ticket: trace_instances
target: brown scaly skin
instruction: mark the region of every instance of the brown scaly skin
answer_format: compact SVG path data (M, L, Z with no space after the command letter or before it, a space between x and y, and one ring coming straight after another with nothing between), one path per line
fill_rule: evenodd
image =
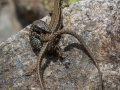
M91 51L90 50L84 42L80 36L76 33L72 31L68 30L62 30L55 32L52 36L48 37L46 37L46 40L44 39L46 42L47 40L50 45L52 43L50 42L55 42L55 41L57 37L62 35L63 34L68 34L74 36L81 44L86 50L88 52L89 56L93 62L97 69L99 74L100 86L101 90L104 90L102 78L102 74L99 67L98 63L97 63L95 58ZM51 48L52 51L54 49L50 47L49 47L47 48ZM42 59L41 57L40 59ZM53 46L54 46L54 45L53 44Z
M55 43L57 39L55 39L63 34L68 34L73 36L78 40L88 53L91 59L96 67L98 71L100 80L100 84L101 90L104 90L103 87L102 74L100 70L99 65L98 65L94 56L90 50L84 42L80 36L76 33L72 31L68 30L62 30L58 31L54 33L53 34L53 35L46 37L41 37L40 40L44 42L46 42L50 45L47 46L47 48L45 48L47 53L48 52L50 51L50 52L54 50L55 50L56 43L55 45ZM40 59L42 60L42 55ZM43 51L39 52L41 53ZM44 49L40 49L42 50Z
M47 34L44 36L49 36L47 35L51 36L55 31L59 30L59 29L61 25L60 26L61 22L61 9L62 1L64 0L54 0L54 9L52 14L51 21L49 27L51 29L52 33L51 34ZM47 42L43 43L43 44L41 48L41 50L38 56L37 70L39 82L41 87L41 90L45 90L45 88L43 80L42 71L41 67L42 59L46 51L49 44L50 43Z
M53 40L56 40L55 37L60 36L62 34L68 34L72 35L78 39L78 40L84 47L88 52L91 59L95 65L98 70L99 76L100 74L101 89L103 90L102 74L100 71L100 69L96 61L95 60L95 59L91 52L84 42L81 38L80 36L79 36L74 32L66 30L58 31L56 30L58 30L60 25L61 11L61 6L62 0L55 0L54 6L54 10L53 14L49 27L51 29L52 33L50 33L50 30L46 31L48 29L44 30L40 28L42 27L38 28L39 29L42 31L38 34L40 41L44 42L42 46L43 47L39 47L41 48L40 54L39 52L37 67L38 71L38 75L41 87L42 90L45 90L42 73L43 72L41 68L41 65L42 59L45 53L46 52L50 49L47 48L54 48L55 45L52 46L54 47L48 47L51 45L48 45L52 42L56 42ZM43 26L47 26L45 27L46 29L47 27L48 26L44 23L45 25ZM47 39L48 35L50 38L51 39ZM33 24L34 27L34 25L38 26L35 24ZM56 31L57 31L58 32L54 33ZM42 44L37 45L39 46ZM56 18L58 19L55 19ZM44 31L46 32L43 32Z

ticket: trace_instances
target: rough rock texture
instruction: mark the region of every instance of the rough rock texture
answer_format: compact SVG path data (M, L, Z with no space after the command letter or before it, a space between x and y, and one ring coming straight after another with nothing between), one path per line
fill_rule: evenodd
M103 74L103 78L105 89L106 90L120 90L120 0L85 0L87 1L82 1L74 3L73 3L68 7L64 8L63 13L63 22L64 28L67 28L76 32L81 36L87 45L93 53L95 55L96 59L100 66L100 68ZM64 35L61 39L59 44L63 51L65 58L62 62L61 62L59 58L53 57L47 57L48 60L52 60L51 62L47 62L48 66L45 67L44 76L45 84L47 89L52 90L100 90L99 85L99 78L97 70L87 55L82 49L81 45L78 43L76 39L71 36L67 35ZM0 46L0 90L40 90L40 88L36 72L37 57L33 52L29 43L29 40L28 35L30 26L28 26L22 30L15 35L11 37L6 41L1 43ZM48 19L44 21L49 21L50 18L46 17Z

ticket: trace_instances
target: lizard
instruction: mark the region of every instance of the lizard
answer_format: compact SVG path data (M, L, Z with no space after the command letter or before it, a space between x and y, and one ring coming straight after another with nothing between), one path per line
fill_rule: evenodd
M60 28L61 24L61 8L63 0L54 0L54 9L52 13L51 22L50 20L49 28L51 29L51 33L49 35L49 33L46 35L45 36L51 35L50 36L56 31ZM41 48L40 52L38 56L37 68L37 72L40 85L41 86L41 90L45 90L45 87L43 81L42 71L41 67L42 59L40 58L43 58L43 54L44 55L49 44L49 42L45 42L45 44L44 42Z
M68 30L63 30L65 29L61 30L59 32L59 30L54 33L52 33L54 34L49 37L44 37L44 40L42 37L41 40L43 39L44 42L49 42L50 43L55 41L56 39L56 37L61 36L63 34L67 34L71 35L77 39L86 50L89 55L89 56L91 59L93 63L97 69L99 74L100 86L101 90L104 90L102 78L102 74L98 64L96 61L96 60L94 56L88 47L83 40L82 37L80 37L77 33L67 29ZM42 59L41 57L40 59ZM54 45L53 44L53 46L54 46Z
M46 37L41 36L39 37L42 42L48 42L49 44L51 44L50 46L46 47L46 50L48 47L51 48L51 46L53 46L52 49L52 50L55 45L53 45L53 43L51 44L51 42L54 42L56 40L56 37L57 37L63 34L68 34L74 36L75 38L78 39L79 42L82 44L82 45L86 50L88 52L89 56L93 62L97 69L99 74L99 77L100 77L100 87L101 87L101 90L103 90L102 74L100 70L99 65L97 63L94 56L90 50L84 42L81 37L76 33L70 30L60 30L60 31L57 31L50 36ZM46 32L45 30L41 29L41 32L44 32L44 31ZM40 33L42 35L42 33ZM41 60L42 58L40 58ZM46 25L43 25L46 26ZM43 50L43 49L40 49ZM44 23L45 24L45 23ZM39 24L38 25L39 25ZM50 32L49 33L50 33ZM49 49L50 50L50 49ZM44 87L43 88L44 88ZM44 90L44 89L43 90Z
M52 36L56 37L52 34L59 29L61 17L61 8L62 0L56 0L54 3L54 10L53 14L49 27L51 30L52 31L51 34L48 34L45 36L50 35L48 36ZM42 73L41 66L42 58L44 55L47 49L49 42L45 42L41 48L40 46L41 50L38 56L38 61L37 65L38 75L41 87L42 90L46 90L45 89L42 78L44 77L42 77ZM82 42L81 43L85 48L88 52L93 62L97 68L100 76L101 86L102 89L102 80L101 82L102 78L102 75L99 68L98 64L96 62L94 57L89 49L81 38L80 36L79 38L79 40L77 35L77 38L76 35L77 34L71 33L69 32L71 31L63 31L65 32L61 31L63 32L57 32L58 34L57 34L59 37L59 34L63 34L67 33L65 34L70 34L74 36L80 41L78 42ZM45 29L46 34L47 33L48 33L50 33L50 30L47 31L47 32L46 31ZM43 29L41 30L44 31ZM56 18L58 19L55 19Z

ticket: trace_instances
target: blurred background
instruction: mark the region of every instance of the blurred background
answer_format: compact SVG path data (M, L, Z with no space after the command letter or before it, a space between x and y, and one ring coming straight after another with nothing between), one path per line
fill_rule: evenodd
M30 24L35 20L40 19L49 14L49 13L53 8L53 4L54 0L0 0L0 42L4 41L8 38L12 36L12 35L16 33L25 27ZM80 1L78 0L64 0L64 5L68 5L73 2Z

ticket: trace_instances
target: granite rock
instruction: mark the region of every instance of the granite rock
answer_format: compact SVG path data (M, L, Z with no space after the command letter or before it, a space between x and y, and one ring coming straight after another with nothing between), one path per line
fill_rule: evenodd
M80 35L86 44L90 49L96 58L96 60L98 63L100 67L103 77L104 86L105 90L120 90L120 0L83 0L85 1L81 1L73 3L68 7L63 8L63 23L64 29L68 29L74 31ZM49 57L45 57L43 61L48 60L47 65L45 68L44 73L44 78L46 89L53 90L100 90L99 77L99 75L93 63L88 56L84 51L82 46L80 44L73 36L67 35L62 35L61 39L60 40L59 45L63 51L64 57L63 61L62 61L58 58L53 56ZM37 64L37 57L32 50L29 41L29 35L28 37L29 31L30 25L29 25L19 32L6 40L5 42L0 43L0 90L40 90L40 87L38 82L36 66ZM43 20L49 23L50 19L50 17L46 16Z

